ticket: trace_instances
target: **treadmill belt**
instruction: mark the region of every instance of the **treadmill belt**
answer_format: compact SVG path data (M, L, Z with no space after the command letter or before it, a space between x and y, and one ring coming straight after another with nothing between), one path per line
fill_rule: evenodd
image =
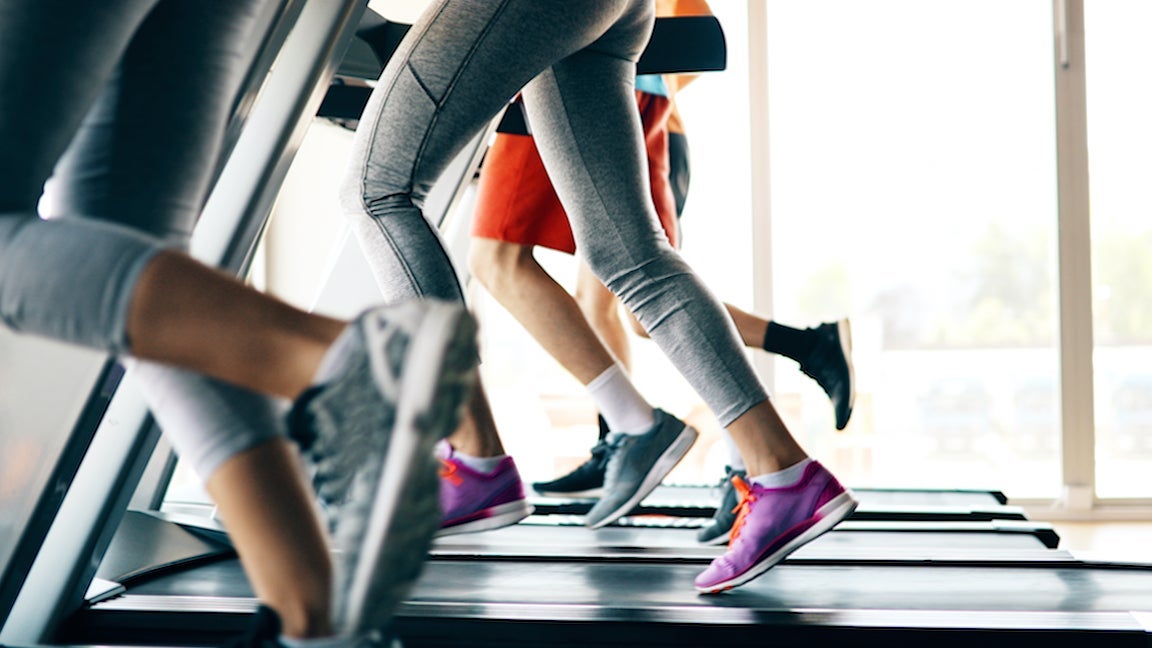
M853 492L864 506L879 507L892 505L907 506L935 506L991 508L1007 504L1007 497L999 491L967 490L853 488ZM655 503L663 505L677 503L714 507L719 498L720 488L712 486L660 485L645 499L645 503ZM534 504L582 501L577 499L534 496L532 500Z
M709 596L696 594L691 581L701 570L695 565L615 564L574 564L563 562L504 562L483 564L432 560L410 601L428 616L455 614L483 617L486 605L556 607L557 614L575 618L591 618L614 611L640 612L647 609L693 610L705 616L727 608L749 616L762 611L845 610L999 611L1004 612L1125 612L1152 609L1152 571L1147 568L1101 569L1080 565L1061 566L1025 565L996 567L780 565L735 591Z
M593 530L580 527L560 527L525 523L482 533L451 535L436 539L431 556L440 558L469 555L504 556L544 556L581 558L609 552L639 554L646 552L668 556L681 555L684 559L713 558L722 553L723 546L707 546L697 543L695 530L680 528L609 527ZM988 532L957 532L956 526L914 532L907 530L852 530L850 523L842 523L839 527L817 539L796 554L811 559L836 555L841 557L883 553L890 555L906 554L939 555L943 551L977 553L1044 550L1048 548L1036 534L1011 532L998 533L992 528L984 527Z
M737 590L714 596L697 595L690 584L700 568L687 565L593 564L510 562L481 564L432 561L409 602L401 610L398 627L408 646L447 646L468 636L468 645L504 646L541 645L572 646L588 641L598 645L719 645L731 641L754 641L758 645L820 645L833 642L854 645L970 645L977 641L991 646L1148 645L1147 610L1152 610L1152 572L1147 569L1103 569L1087 566L917 567L781 565Z
M1005 505L1006 498L1000 493L993 491L900 490L894 489L853 489L861 503L849 519L854 520L895 520L908 521L931 520L1027 520L1023 508ZM633 510L632 515L662 515L693 518L711 517L721 497L721 490L715 487L675 486L660 486ZM585 515L596 500L531 496L530 501L538 515Z
M815 541L755 581L720 596L697 595L691 581L720 549L689 545L693 534L683 529L606 528L593 533L584 528L520 525L496 531L439 539L415 591L398 612L397 627L406 647L457 646L717 645L729 641L762 640L768 632L776 645L798 645L814 641L877 645L914 641L942 645L957 641L1016 646L1068 642L1081 645L1147 645L1145 621L1152 610L1152 566L1086 564L1063 552L1015 545L1020 537L1006 536L1013 543L993 546L988 534L936 534L940 547L919 547L896 532L833 532ZM157 636L158 629L207 637L241 629L257 603L236 559L230 559L151 579L129 588L127 595L94 604L71 619L73 642L97 643L136 627L141 642ZM572 559L565 551L583 546L586 552L616 552L610 558Z

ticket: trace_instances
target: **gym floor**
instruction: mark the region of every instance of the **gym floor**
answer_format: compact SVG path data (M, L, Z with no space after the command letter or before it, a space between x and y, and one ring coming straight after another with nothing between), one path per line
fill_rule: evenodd
M1134 560L1147 561L1152 560L1152 521L1096 521L1092 522L1070 521L1052 522L1054 528L1061 538L1060 548L1082 553L1095 558L1119 560Z

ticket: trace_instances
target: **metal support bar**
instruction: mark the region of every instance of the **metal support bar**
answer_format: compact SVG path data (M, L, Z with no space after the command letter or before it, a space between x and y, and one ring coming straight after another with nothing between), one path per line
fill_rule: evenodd
M755 179L751 184L752 271L753 311L770 320L774 307L772 256L772 226L770 172L770 148L767 32L768 24L768 4L762 0L748 0L749 108L750 176ZM752 359L755 368L770 394L774 392L774 362L772 354L755 354Z
M1061 389L1063 455L1062 464L1064 486L1063 507L1069 510L1084 510L1093 507L1095 483L1095 456L1091 239L1090 233L1084 21L1083 0L1054 0L1054 66L1055 72L1058 214L1058 245Z

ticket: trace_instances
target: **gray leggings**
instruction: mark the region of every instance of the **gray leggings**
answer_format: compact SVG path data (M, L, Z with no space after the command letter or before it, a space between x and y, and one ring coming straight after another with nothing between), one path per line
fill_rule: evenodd
M245 69L242 52L262 0L0 0L0 211L0 318L12 329L118 353L128 352L125 316L141 272L160 249L186 247L217 163L223 131ZM234 454L283 432L278 402L194 374L139 361L140 383L159 423L183 457L205 478ZM43 209L48 220L39 219L36 208L47 178L54 173Z
M361 121L341 199L387 300L415 297L463 298L444 246L419 209L429 189L458 150L521 89L540 154L571 221L578 251L605 285L627 305L724 426L768 397L745 356L731 318L669 243L658 224L650 198L640 123L633 98L635 62L647 41L653 21L652 0L489 0L438 0L425 12L384 72Z

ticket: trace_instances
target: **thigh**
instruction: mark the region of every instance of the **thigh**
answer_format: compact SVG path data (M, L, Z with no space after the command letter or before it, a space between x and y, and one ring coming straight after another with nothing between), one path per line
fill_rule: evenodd
M32 218L45 182L91 106L109 78L135 32L157 0L101 0L97 2L77 2L73 0L0 0L0 143L0 212L23 212Z
M648 164L640 118L633 90L634 66L626 60L592 51L583 51L558 62L534 80L524 91L525 104L540 153L569 218L579 253L602 279L627 265L640 266L647 260L670 251L667 236L658 222L652 198Z
M121 59L121 63L86 118L56 170L50 189L52 215L97 218L127 225L180 248L187 243L217 168L223 133L249 62L247 45L259 8L266 0L162 0L143 21Z
M422 196L464 144L487 123L529 81L556 62L588 48L631 59L637 58L647 39L651 12L649 0L567 0L558 3L535 0L493 0L489 2L442 0L424 13L383 73L361 126L361 142L356 153L364 166L363 186L368 202L377 195L400 192Z

